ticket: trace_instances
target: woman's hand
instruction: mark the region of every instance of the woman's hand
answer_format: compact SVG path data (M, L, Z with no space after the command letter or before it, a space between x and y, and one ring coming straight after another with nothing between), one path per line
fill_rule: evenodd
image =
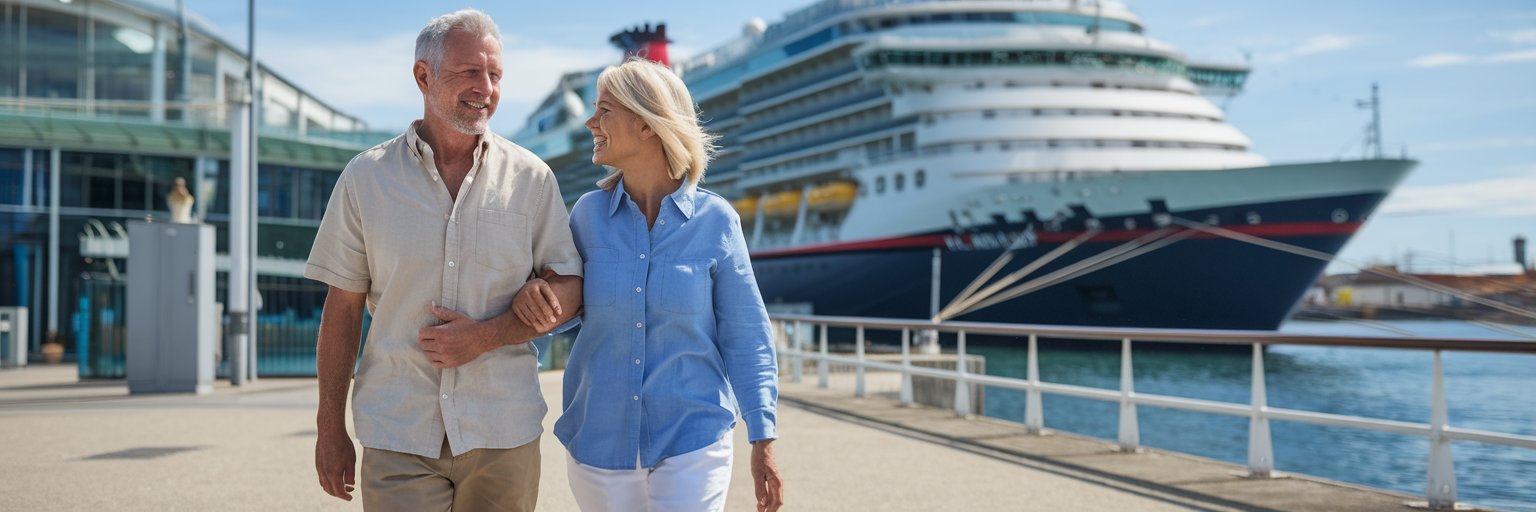
M522 322L540 332L547 332L558 326L556 316L562 313L561 305L550 284L542 278L533 278L528 280L515 297L512 306L513 311Z
M775 512L783 505L783 482L775 460L772 448L773 439L763 439L752 444L751 469L757 501L757 511L762 512Z

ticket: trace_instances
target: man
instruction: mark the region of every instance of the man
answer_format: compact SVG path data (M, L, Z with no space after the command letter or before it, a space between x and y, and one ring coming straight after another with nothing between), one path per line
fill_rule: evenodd
M320 329L317 368L320 384L316 467L323 490L348 501L358 479L366 510L532 510L536 502L540 462L538 448L546 406L538 387L536 355L528 341L573 316L580 305L582 263L570 238L567 215L551 170L534 155L486 129L497 105L502 72L500 30L483 11L463 10L433 19L418 37L413 74L424 99L424 115L402 135L359 154L342 172L325 214L304 275L330 285ZM548 294L564 309L539 311L540 325L528 326L510 308L515 294ZM348 383L353 383L354 428L364 450L359 478L352 477L356 456L344 422ZM363 352L357 353L364 306L374 315ZM538 269L544 279L528 279Z

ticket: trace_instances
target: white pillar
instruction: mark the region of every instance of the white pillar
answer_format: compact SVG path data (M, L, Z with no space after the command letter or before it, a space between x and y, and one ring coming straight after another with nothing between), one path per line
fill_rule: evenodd
M954 401L955 399L954 409L957 416L965 417L972 414L970 388L970 384L967 379L968 373L966 362L966 334L963 330L957 333L957 351L956 355L957 361L956 365L958 377L955 384Z
M1134 392L1132 361L1131 340L1127 338L1122 340L1121 396L1120 401L1119 434L1119 446L1122 451L1135 451L1139 444L1139 430L1136 407L1132 399Z
M246 120L251 116L251 104L242 94L230 108L230 195L229 246L230 270L228 276L228 295L227 300L232 344L229 361L229 377L233 385L243 385L246 377L246 348L248 341L248 282L247 276L250 271L249 253L248 249L251 212L249 207L248 180L250 161L249 139L246 135L249 125Z
M827 337L828 325L822 324L819 330L819 343L818 350L820 358L818 362L818 388L825 389L829 387L828 348L828 341Z
M1043 421L1042 392L1038 389L1040 385L1038 367L1037 335L1030 334L1028 344L1027 367L1027 376L1030 387L1027 393L1025 417L1025 422L1028 432L1032 434L1041 434L1044 430Z
M856 380L855 393L856 397L862 398L866 396L865 383L865 350L864 346L865 342L864 326L860 325L856 329L856 345L855 349L858 362L856 369Z
M1262 343L1254 343L1253 348L1249 445L1248 461L1250 477L1259 478L1268 478L1272 474L1274 467L1273 453L1267 411L1267 397L1263 354L1264 350Z
M1430 509L1455 509L1457 489L1450 439L1443 434L1448 424L1448 412L1444 384L1441 351L1435 349L1433 364L1430 446L1430 456L1426 486L1427 499Z

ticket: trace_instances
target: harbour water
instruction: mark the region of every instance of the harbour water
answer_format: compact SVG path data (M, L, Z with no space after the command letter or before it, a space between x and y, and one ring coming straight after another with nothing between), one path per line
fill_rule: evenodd
M1433 355L1427 351L1278 346L1269 349L1265 359L1269 406L1274 407L1416 422L1429 421ZM1370 431L1277 421L1271 423L1276 469L1399 491L1420 497L1424 492L1428 454L1428 439ZM1450 420L1453 426L1536 436L1536 356L1450 352L1443 356ZM1251 355L1243 350L1170 350L1147 348L1134 350L1135 387L1138 392L1240 403L1249 402ZM1460 441L1453 443L1459 501L1502 510L1536 511L1536 450ZM1142 445L1246 464L1248 420L1244 418L1144 407L1138 408ZM1103 350L1041 347L1040 370L1043 381L1117 389L1120 376L1118 344L1106 344ZM1107 402L1048 395L1042 400L1046 427L1106 439L1116 439L1118 406ZM1512 339L1512 333L1501 333L1473 323L1449 321L1397 321L1381 324L1422 336ZM971 347L970 352L985 356L987 374L1025 378L1026 350L1021 346L991 344ZM1283 332L1395 337L1398 333L1359 323L1289 321ZM1025 397L1023 392L994 388L986 390L986 415L1018 422L1023 421ZM1514 328L1536 338L1536 328Z

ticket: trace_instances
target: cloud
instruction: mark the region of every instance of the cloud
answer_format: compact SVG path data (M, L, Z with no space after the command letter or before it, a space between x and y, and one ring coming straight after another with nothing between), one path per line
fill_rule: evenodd
M1518 62L1531 61L1536 61L1536 49L1530 49L1521 51L1507 52L1490 55L1484 58L1482 62L1491 63Z
M1486 139L1441 142L1431 143L1418 148L1426 152L1449 151L1504 149L1536 147L1536 138L1490 138Z
M1494 64L1516 62L1536 61L1536 49L1528 49L1481 56L1473 56L1455 53L1440 52L1423 55L1407 62L1408 67L1431 68L1473 63Z
M1358 42L1357 38L1347 36L1331 35L1323 35L1310 38L1289 52L1295 56L1316 54L1337 51L1349 48Z
M1311 37L1288 49L1276 52L1262 54L1255 59L1260 62L1282 63L1298 57L1334 52L1344 50L1354 46L1360 41L1357 37L1328 34Z
M1488 31L1489 36L1511 44L1531 44L1536 43L1536 28L1524 29L1508 31Z
M1194 18L1182 24L1179 28L1190 29L1202 28L1221 24L1227 20L1230 16L1218 14L1216 15L1207 15Z
M1408 62L1408 66L1427 68L1447 66L1461 64L1473 61L1473 58L1466 55L1453 53L1434 53L1421 56Z
M1518 177L1452 184L1402 188L1393 193L1380 209L1382 214L1397 215L1467 213L1499 217L1536 215L1536 201L1531 201L1530 197L1536 197L1536 177Z

